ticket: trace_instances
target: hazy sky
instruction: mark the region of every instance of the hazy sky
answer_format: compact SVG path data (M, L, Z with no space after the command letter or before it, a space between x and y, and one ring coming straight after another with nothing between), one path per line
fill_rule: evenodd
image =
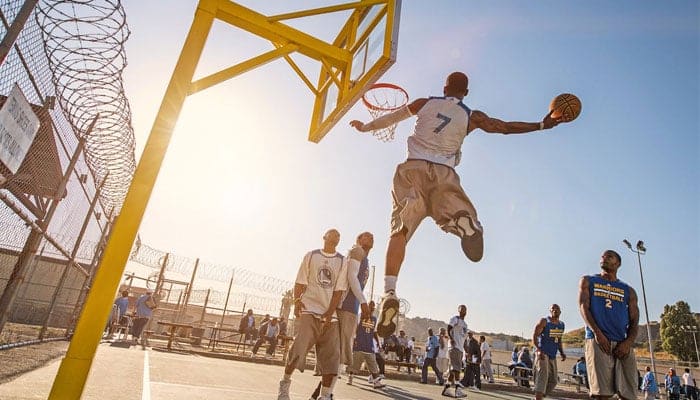
M584 109L578 120L547 131L515 136L490 135L478 130L466 137L459 173L466 191L476 206L485 229L485 257L479 264L468 262L456 237L444 233L430 220L425 220L410 242L398 284L398 295L411 303L410 315L447 320L461 303L467 304L470 329L530 335L535 323L556 301L569 330L584 325L576 309L579 276L598 272L601 252L609 247L624 256L619 276L642 293L637 259L620 241L644 239L649 253L642 258L650 318L657 321L664 305L685 299L696 313L700 310L700 254L699 36L697 1L586 1L403 1L397 63L379 80L402 85L413 98L442 94L445 75L460 69L471 77L467 106L504 120L540 121L552 97L566 91L580 96ZM185 104L139 233L146 244L174 253L293 280L304 252L322 246L322 232L333 226L341 232L340 251L346 252L359 232L369 230L376 235L370 263L377 266L376 296L381 292L391 204L390 187L395 165L406 158L405 141L414 120L400 123L395 141L386 144L350 129L349 120L370 118L361 104L356 105L318 145L306 141L314 97L285 61L277 61L190 97ZM196 9L196 1L124 1L131 34L127 47L126 85L140 155ZM237 28L218 22L209 37L196 77L201 77L272 49L271 44ZM326 40L333 38L347 14L319 16L290 23ZM339 3L321 1L269 2L240 1L244 5L267 15Z

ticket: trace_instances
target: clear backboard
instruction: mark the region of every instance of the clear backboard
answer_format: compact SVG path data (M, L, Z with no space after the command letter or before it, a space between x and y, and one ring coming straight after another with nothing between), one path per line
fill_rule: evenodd
M363 93L385 73L396 60L400 16L401 0L386 0L384 1L359 1L359 6L352 13L334 41L332 46L348 51L351 56L351 62L338 66L321 60L321 69L315 93L315 99L308 140L318 143L327 133L361 97Z

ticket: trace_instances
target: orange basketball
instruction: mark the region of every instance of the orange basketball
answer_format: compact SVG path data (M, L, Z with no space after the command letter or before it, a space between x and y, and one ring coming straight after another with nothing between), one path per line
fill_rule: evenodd
M563 122L568 122L572 121L578 117L581 111L582 106L579 98L572 94L564 93L566 94L561 94L555 97L550 104L549 110L552 111L551 117L557 119L555 118L563 117Z

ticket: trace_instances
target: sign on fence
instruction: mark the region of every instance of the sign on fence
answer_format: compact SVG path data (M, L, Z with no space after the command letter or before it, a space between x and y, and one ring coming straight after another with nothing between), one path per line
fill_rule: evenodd
M39 128L40 123L39 119L33 111L28 101L17 84L15 84L12 89L6 101L0 109L0 161L14 174L16 173L23 161L34 139Z

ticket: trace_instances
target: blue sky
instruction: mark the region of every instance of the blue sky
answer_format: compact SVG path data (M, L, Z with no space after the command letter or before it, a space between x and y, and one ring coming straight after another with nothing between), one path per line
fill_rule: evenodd
M485 228L485 257L475 265L464 258L457 238L444 233L430 220L425 220L410 242L398 284L398 294L412 303L409 315L447 320L462 302L469 307L467 321L474 330L530 335L535 323L555 301L562 306L562 318L571 329L584 325L576 308L579 276L598 272L600 253L610 247L624 256L619 276L636 288L642 301L637 257L622 245L622 239L645 240L649 253L642 257L650 318L656 321L665 305L685 299L696 313L700 310L700 244L699 7L696 1L653 2L649 1L530 2L510 1L403 1L397 63L379 80L399 84L414 98L441 94L445 76L459 69L471 77L467 106L504 120L540 121L554 96L568 91L582 98L583 112L577 120L545 132L514 136L490 135L478 130L466 137L462 164L456 168ZM395 141L386 144L353 131L347 124L352 119L370 119L361 104L356 105L318 145L306 141L313 100L311 93L287 64L279 60L187 99L140 230L147 244L176 253L292 280L304 253L321 245L322 232L333 226L341 231L340 251L348 250L357 234L367 229L376 235L370 263L377 266L376 295L381 290L390 211L390 186L395 165L405 159L405 141L413 121L400 123ZM131 36L127 44L128 67L124 77L140 154L192 20L196 1L146 2L124 1ZM251 34L219 23L210 35L196 77L200 77L272 49L270 45ZM329 41L340 27L342 16L318 16L294 23ZM252 1L239 2L262 13L279 13L333 4L327 1L275 2L261 6Z

